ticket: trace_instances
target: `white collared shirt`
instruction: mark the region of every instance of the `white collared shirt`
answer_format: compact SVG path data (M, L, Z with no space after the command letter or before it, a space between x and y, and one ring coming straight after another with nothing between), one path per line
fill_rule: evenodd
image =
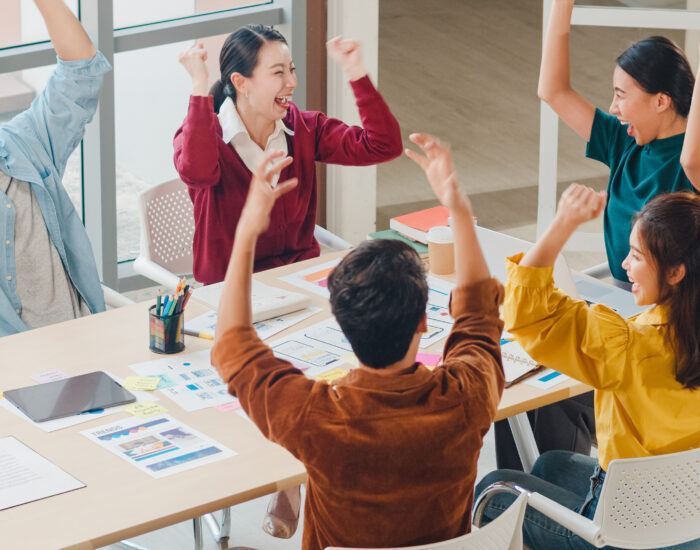
M268 139L265 149L261 149L258 144L253 141L231 98L227 97L220 108L218 117L223 133L222 138L224 142L232 144L234 148L250 171L254 172L261 161L265 153L271 150L281 150L286 157L288 151L285 133L293 136L294 132L286 127L280 119L275 122L275 129ZM273 177L272 185L274 186L278 183L279 173Z

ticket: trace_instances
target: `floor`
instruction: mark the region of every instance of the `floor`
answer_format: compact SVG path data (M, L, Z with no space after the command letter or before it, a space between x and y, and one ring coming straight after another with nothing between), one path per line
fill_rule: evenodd
M433 133L451 144L462 187L469 194L480 225L531 240L535 237L538 160L539 104L536 93L541 47L541 0L434 0L428 4L420 0L381 0L380 5L380 61L379 88L401 124L405 144L410 133L420 131ZM572 77L574 86L594 104L606 110L611 96L611 77L616 55L632 42L654 32L625 29L575 28L572 33ZM377 229L386 229L390 217L437 204L419 169L404 157L378 168ZM298 549L301 544L300 529L291 540L272 539L260 529L268 497L234 507L231 548ZM566 127L560 127L559 184L560 191L573 181L603 189L606 183L606 167L584 157L585 143ZM136 542L155 550L191 549L191 523L187 522L137 538ZM573 249L565 252L571 266L578 269L604 261L603 249L593 252ZM491 431L486 437L478 467L480 477L495 468L495 455ZM602 233L602 222L591 222L584 230ZM205 548L219 548L205 529ZM136 294L137 300L154 296L154 288ZM683 36L679 32L663 33L682 43Z

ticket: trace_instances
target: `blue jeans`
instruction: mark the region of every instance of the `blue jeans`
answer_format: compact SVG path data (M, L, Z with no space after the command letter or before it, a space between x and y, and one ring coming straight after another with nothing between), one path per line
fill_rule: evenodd
M508 481L513 482L532 492L537 492L580 514L589 519L593 519L606 473L600 468L595 458L567 451L549 451L541 455L536 461L530 474L515 470L497 470L484 477L475 487L475 495L478 495L491 484L500 481ZM524 543L533 550L595 550L594 546L533 508L527 507L523 527ZM516 499L514 495L503 493L492 497L484 510L483 524L488 523L500 515ZM700 546L700 541L695 541L667 548L664 550L697 550ZM604 547L608 550L619 550L612 547Z

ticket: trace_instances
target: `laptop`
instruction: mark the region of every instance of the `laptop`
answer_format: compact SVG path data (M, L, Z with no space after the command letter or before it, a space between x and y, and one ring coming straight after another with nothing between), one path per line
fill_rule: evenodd
M649 306L638 306L634 301L633 293L627 291L584 276L573 275L564 257L559 253L555 262L553 272L554 284L573 298L586 300L589 304L596 303L603 304L611 308L621 316L626 318L639 314ZM477 226L476 233L486 260L492 275L505 284L507 277L505 259L518 253L528 251L534 244L528 241Z

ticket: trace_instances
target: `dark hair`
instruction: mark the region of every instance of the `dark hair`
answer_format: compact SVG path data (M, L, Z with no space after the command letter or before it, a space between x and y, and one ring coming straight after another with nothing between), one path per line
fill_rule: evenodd
M221 50L219 59L221 77L211 88L209 94L214 96L214 109L218 113L221 105L227 97L231 97L234 102L236 101L236 91L231 82L231 75L236 72L246 77L250 77L258 63L258 55L261 48L268 42L276 41L287 44L286 40L280 32L269 26L251 24L238 29L227 37Z
M618 66L638 82L641 87L649 94L664 93L671 98L675 111L680 115L687 118L689 111L695 79L686 56L679 46L669 39L661 36L653 36L637 42L623 52L616 60Z
M328 286L332 311L358 359L365 365L376 368L382 368L398 362L406 355L418 325L426 313L428 287L423 267L418 254L407 244L397 240L369 240L363 242L344 257L328 278Z
M698 315L700 311L700 195L682 192L657 196L652 200L634 218L642 243L651 256L657 268L660 287L659 303L669 306L669 336L672 340L676 357L675 379L687 388L692 389L700 385L700 325ZM675 285L669 285L666 281L671 270L681 264L685 265L685 277Z

